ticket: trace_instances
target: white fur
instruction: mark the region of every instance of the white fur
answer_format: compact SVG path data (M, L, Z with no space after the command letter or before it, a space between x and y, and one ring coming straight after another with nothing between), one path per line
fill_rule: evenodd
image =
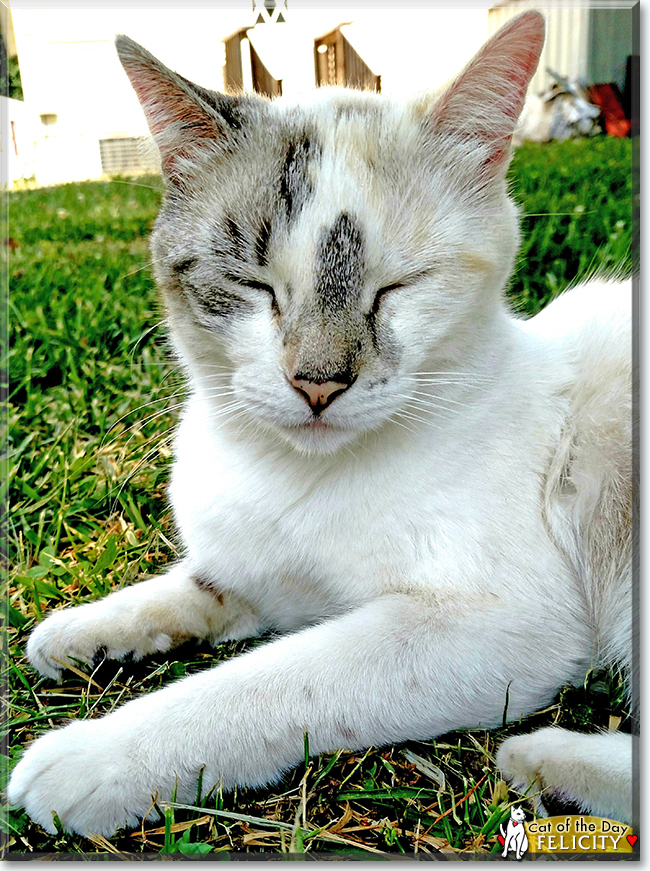
M533 784L535 789L578 804L584 812L625 822L632 821L632 797L631 782L633 742L632 736L620 733L579 734L557 727L548 727L529 734L509 738L501 746L497 755L497 764L516 788L525 791Z
M574 290L527 323L508 314L500 297L517 245L516 213L505 195L503 147L489 160L483 145L447 139L449 106L469 88L459 87L442 103L442 138L418 169L422 132L415 109L389 108L377 131L364 137L358 120L336 110L343 96L334 92L310 117L325 143L314 200L305 206L286 244L274 250L273 281L282 310L289 281L295 298L308 294L313 239L343 209L354 211L368 233L368 285L361 306L370 307L374 289L397 279L406 262L432 271L386 297L379 314L401 349L400 361L381 389L372 389L373 372L362 368L356 383L320 415L325 426L314 426L307 405L282 375L282 348L273 326L268 296L250 291L256 309L217 338L171 293L168 300L175 344L189 372L193 393L178 431L171 496L187 555L170 573L81 608L52 615L35 631L27 650L36 668L53 677L68 655L89 661L101 646L118 658L130 649L139 657L189 635L218 640L272 628L290 633L212 670L135 700L100 720L75 723L35 741L13 772L8 795L51 832L53 809L70 830L108 834L150 812L152 794L193 799L200 768L204 787L267 784L303 757L305 729L312 753L424 738L462 727L491 727L520 718L549 702L563 683L582 680L591 665L611 661L630 666L630 594L630 284L593 284ZM156 244L179 252L208 242L206 215L231 181L226 167L222 188L208 185L184 231L159 229ZM607 810L602 778L591 778L585 755L576 755L574 783L586 807ZM397 175L376 186L358 158L363 143L387 143L384 156ZM506 773L519 785L540 768L508 743ZM408 210L400 207L398 193L412 163ZM522 36L540 28L537 15L523 15ZM629 794L631 771L620 768L622 791ZM192 578L214 587L215 595L197 587ZM488 51L480 62L495 75Z

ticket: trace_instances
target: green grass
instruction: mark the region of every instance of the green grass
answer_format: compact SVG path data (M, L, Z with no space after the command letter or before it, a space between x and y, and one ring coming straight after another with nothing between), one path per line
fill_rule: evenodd
M555 296L577 280L582 280L600 270L609 273L622 269L629 273L632 267L631 242L632 220L632 144L629 140L597 137L592 139L572 140L547 146L527 143L516 151L510 172L513 193L522 211L522 243L517 263L517 270L511 285L510 296L517 309L527 314L535 314Z
M4 248L10 282L9 396L2 496L10 500L4 548L7 581L3 668L8 717L2 724L6 770L32 737L71 718L101 715L120 703L261 642L232 643L215 650L193 643L142 663L104 663L93 675L81 665L58 685L35 675L22 655L29 630L51 609L81 603L155 573L174 558L174 532L165 495L171 453L166 443L182 400L184 386L166 351L160 311L148 266L147 239L160 201L159 180L150 177L137 184L117 180L11 193ZM406 747L370 749L365 755L346 752L309 761L272 790L211 796L202 810L168 808L159 824L147 824L145 837L122 831L108 842L93 843L78 837L47 835L18 809L10 809L2 822L9 854L55 852L316 852L399 853L420 850L494 850L498 824L518 795L509 792L494 769L493 754L503 735L552 721L583 729L626 714L617 676L590 675L583 689L564 689L550 710L498 733L462 732ZM514 194L522 208L523 246L510 294L516 307L533 314L567 284L597 268L631 267L631 143L604 138L521 148L515 156L511 177ZM444 789L422 759L443 771Z

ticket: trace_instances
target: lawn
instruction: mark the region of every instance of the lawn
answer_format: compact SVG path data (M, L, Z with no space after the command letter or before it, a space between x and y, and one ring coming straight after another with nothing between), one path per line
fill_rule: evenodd
M6 759L0 788L24 745L43 731L73 718L100 716L130 698L233 655L260 641L227 644L216 649L192 643L141 663L103 663L93 672L85 667L68 670L61 685L35 675L22 654L29 631L49 610L84 602L157 572L175 557L175 537L165 493L171 455L170 437L184 398L184 384L167 351L162 317L148 266L147 239L161 198L159 179L151 178L87 183L10 193L3 236L10 286L8 364L10 379L3 495L12 506L5 520L6 591L3 672L7 713L2 726ZM589 675L583 688L564 688L551 708L516 726L494 733L467 731L401 747L373 748L362 754L345 751L307 761L271 792L239 790L235 795L211 794L200 810L168 809L162 822L94 842L78 837L47 835L18 809L9 809L2 821L9 858L16 853L301 852L399 853L498 849L497 827L517 797L498 777L492 757L503 736L551 722L584 729L626 717L619 678L607 673ZM512 190L522 209L523 245L509 294L516 309L533 314L571 282L597 270L631 269L632 194L630 141L601 137L544 146L526 145L517 151L511 172Z

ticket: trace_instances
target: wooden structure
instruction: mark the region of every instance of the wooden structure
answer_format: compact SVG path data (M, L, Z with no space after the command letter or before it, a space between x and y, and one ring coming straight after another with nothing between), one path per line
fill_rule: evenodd
M230 36L223 40L225 48L224 85L227 91L231 93L239 93L246 89L247 80L251 83L253 91L269 97L274 97L282 95L282 81L274 78L268 70L250 42L247 35L249 27L242 27Z
M380 92L381 88L381 77L373 72L357 52L343 33L340 26L314 41L315 74L317 86L326 85L335 85L358 89Z

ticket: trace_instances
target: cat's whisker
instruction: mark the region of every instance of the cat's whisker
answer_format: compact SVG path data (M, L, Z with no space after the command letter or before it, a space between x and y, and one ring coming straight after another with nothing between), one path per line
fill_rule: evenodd
M145 264L138 268L128 272L120 275L120 279L124 279L130 277L150 268L150 267L154 261L147 261ZM152 282L154 281L153 276L150 276Z
M185 407L185 403L181 402L163 409L153 414L146 417L142 420L138 421L120 433L119 436L124 436L132 430L134 431L125 444L125 447L128 447L132 440L138 436L138 435L146 425L164 416Z
M412 405L408 399L400 410L410 414L415 418L418 418L420 422L435 426L443 431L452 419L453 412L449 409L442 407L430 407L418 405ZM438 418L442 423L437 423L431 418ZM422 417L423 413L429 415L428 417Z
M220 386L216 385L213 387L202 390L202 395L213 400L223 396L238 395L236 390L234 388L227 386Z
M405 406L400 410L400 414L414 422L430 425L436 426L437 428L444 429L444 428L435 423L430 419L425 418L414 412L413 410L407 411Z
M110 511L111 514L116 512L120 497L126 486L144 465L149 462L151 458L159 454L161 450L172 442L175 436L175 431L164 436L159 443L143 457L129 473L123 482L117 494L113 500Z
M131 186L135 186L155 191L163 194L165 190L163 186L158 187L128 180L118 179L110 179L105 183L112 184L121 184Z
M480 376L473 373L464 372L419 372L412 375L418 380L421 380L422 378L451 383L455 383L459 381L462 383L473 383L482 381L489 382L493 382L496 378L489 376Z
M403 407L407 408L410 407L414 410L420 412L427 412L438 415L444 419L450 419L444 415L454 414L453 410L446 406L438 404L432 401L426 402L415 397L409 397L404 403Z
M166 323L166 319L162 319L146 330L142 334L136 341L131 352L130 357L131 361L133 362L135 354L139 347L142 342L153 332Z
M415 391L412 395L413 400L427 404L424 399L420 399L417 397L426 397L432 404L441 403L446 403L450 405L455 405L463 408L467 408L471 407L471 403L466 402L442 395L437 394L433 395L427 393L423 391ZM443 405L438 405L438 407L446 407Z
M397 411L390 416L389 420L393 423L405 429L414 434L417 434L417 431L411 427L395 419L398 417L404 417L404 413Z
M424 403L420 401L416 401L413 397L405 397L401 407L404 408L411 408L412 411L417 412L427 413L438 416L445 420L449 419L448 414L453 411L446 407L438 405L434 403Z
M121 438L132 430L139 430L150 421L169 412L183 407L188 397L187 395L176 395L163 397L157 400L152 400L136 409L128 412L112 425L106 434L99 447L102 450L109 448ZM138 410L162 403L169 403L176 399L184 400L174 405L169 405L146 418L137 420L131 425L122 430L115 432L111 440L107 441L109 434L113 432L124 419L137 412Z
M202 368L208 368L219 369L227 371L231 374L233 370L232 366L227 366L219 363L211 362L201 361L200 366Z
M130 410L123 415L109 427L99 446L99 450L106 448L106 439L111 432L124 420L133 414L144 409L162 402L168 402L175 399L186 398L191 394L174 394L151 400L135 408ZM129 431L129 429L125 429L115 436L114 440L119 436ZM142 425L143 421L138 421L134 426L138 423Z
M124 278L129 277L138 273L158 263L162 262L166 259L165 257L155 258L149 257L144 265L133 271L124 274L119 277ZM153 282L153 275L152 280Z
M230 409L236 407L245 407L248 403L241 399L236 399L228 402L223 405L216 405L209 415L211 417L220 415L226 412Z
M245 409L243 409L234 415L232 419L236 419L237 417L241 417L245 419L243 429L240 426L237 431L238 437L242 437L251 427L258 432L261 427L261 422L257 420L252 416L245 413Z
M475 391L480 390L482 391L486 389L486 385L482 383L455 381L451 381L447 382L435 379L418 381L415 386L418 388L423 388L422 392L433 396L432 391L438 388L458 388L457 392L471 389ZM452 391L446 391L447 394Z
M169 407L149 416L143 420L136 422L133 426L128 428L119 434L119 437L127 433L132 429L136 429L124 445L122 450L126 450L133 440L141 431L141 427L157 419L185 407L185 401ZM156 433L151 437L143 442L143 446L145 446L157 438L160 433ZM227 405L219 409L219 412L228 410L229 406ZM108 448L117 441L117 435L111 444L109 442Z
M170 438L170 432L166 430L163 434L159 431L153 435L145 439L130 452L131 456L136 455L138 451L146 448L158 439L166 439ZM120 452L123 458L126 458L129 454L128 447L137 435L135 432L124 445L120 446Z
M221 379L226 381L232 379L232 373L228 371L222 371L215 369L210 370L209 367L202 367L201 376L200 376L202 380L212 379L216 380Z
M211 422L222 417L226 420L233 419L238 414L246 409L248 404L243 401L234 401L220 408L216 411L211 413L208 418Z

